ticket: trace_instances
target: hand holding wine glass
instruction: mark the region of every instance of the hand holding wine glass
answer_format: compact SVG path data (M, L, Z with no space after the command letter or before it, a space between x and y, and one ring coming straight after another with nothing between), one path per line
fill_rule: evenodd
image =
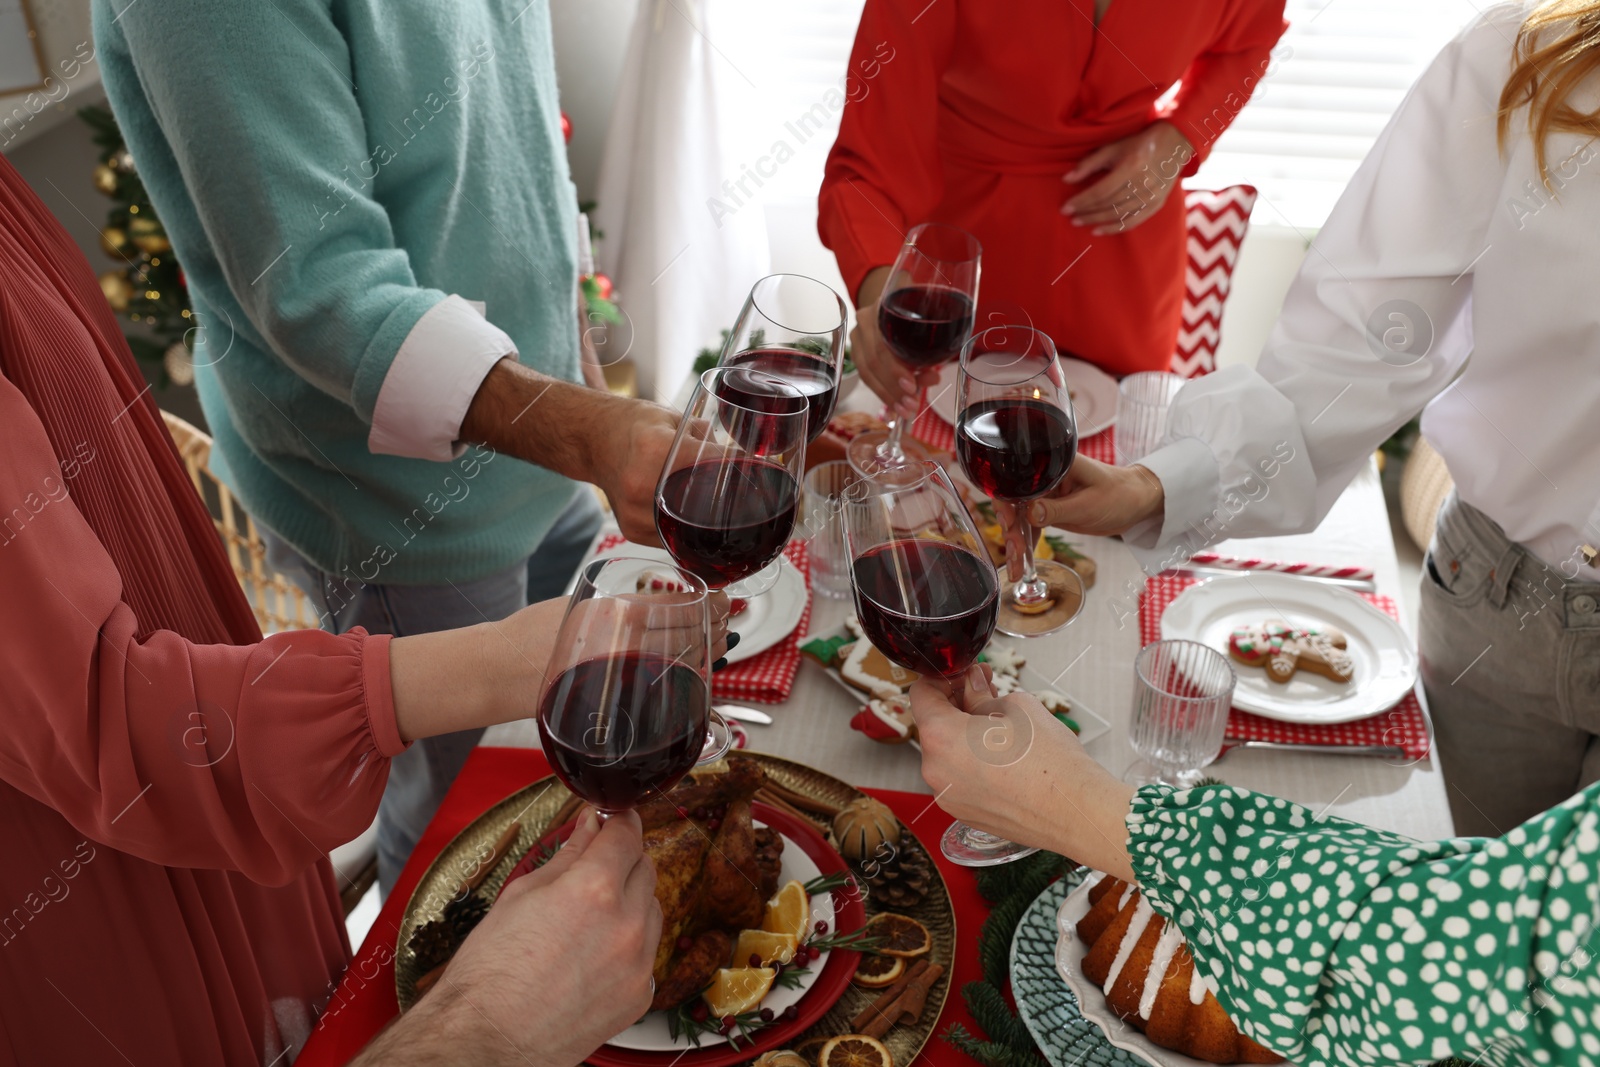
M981 259L980 243L965 230L939 223L924 223L910 229L877 303L877 326L882 344L913 372L931 369L955 359L974 328ZM915 462L907 457L901 443L906 419L894 418L885 432L862 434L851 440L847 452L852 465L865 476L873 477L903 469L913 469Z
M1071 622L1082 609L1084 588L1075 570L1057 562L1034 562L1035 532L1028 521L1028 503L1053 491L1067 475L1076 456L1077 434L1072 405L1053 342L1046 334L1027 326L997 326L979 332L966 345L961 356L956 451L967 478L996 501L1014 505L1006 548L1014 564L1020 555L1021 577L1003 595L998 629L1013 636L1032 636L1055 631Z
M731 740L726 724L710 708L710 669L713 651L710 590L692 575L651 561L615 556L591 561L581 573L556 640L539 704L538 725L544 752L557 776L576 794L605 814L627 810L666 792L700 760L720 758ZM640 591L640 577L666 570L671 591Z

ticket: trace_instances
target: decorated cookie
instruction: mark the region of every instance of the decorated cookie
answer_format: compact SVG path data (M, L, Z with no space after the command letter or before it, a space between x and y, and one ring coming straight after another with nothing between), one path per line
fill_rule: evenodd
M1071 706L1066 697L1059 693L1051 690L1044 690L1033 694L1050 714L1067 713L1071 711Z
M1305 670L1340 683L1348 683L1354 675L1354 661L1347 651L1347 638L1340 630L1324 627L1293 627L1282 620L1267 620L1260 624L1236 629L1230 637L1229 650L1233 659L1248 666L1265 668L1268 679L1286 684L1298 670Z
M867 640L863 639L856 642L840 667L840 673L847 682L880 699L894 698L905 692L920 676L892 662Z
M994 673L992 683L996 693L1002 697L1020 690L1020 685L1016 677L1012 675Z
M1002 675L1016 677L1026 662L1026 658L1014 649L996 644L991 644L985 651L985 658L997 676Z
M904 696L897 696L886 700L872 700L853 717L850 724L852 728L867 735L870 739L884 743L899 744L912 740L915 736L915 724L909 708L909 699Z
M845 628L856 638L863 638L865 635L857 616L853 612L845 616L844 623Z

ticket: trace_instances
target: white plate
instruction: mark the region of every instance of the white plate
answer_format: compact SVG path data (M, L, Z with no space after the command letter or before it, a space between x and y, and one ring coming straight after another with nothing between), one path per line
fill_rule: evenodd
M804 579L796 567L785 557L781 557L777 583L763 595L748 598L746 611L730 621L730 628L740 634L740 643L726 656L730 664L742 661L767 650L780 642L794 630L805 610L807 593ZM623 542L594 555L596 557L627 556L672 565L671 556L664 550Z
M1419 665L1413 643L1397 621L1350 590L1307 579L1269 573L1211 579L1186 590L1173 600L1161 618L1161 637L1194 639L1227 654L1234 629L1277 618L1301 626L1333 627L1345 632L1355 671L1350 682L1341 683L1300 670L1286 684L1269 680L1265 669L1231 661L1238 679L1233 705L1240 709L1287 722L1315 725L1345 723L1378 714L1395 706L1415 685Z
M1118 386L1116 380L1093 364L1072 357L1062 357L1059 361L1072 399L1080 441L1110 428L1116 421ZM956 423L959 366L953 362L942 367L939 383L930 389L930 405L933 411L953 427Z
M1058 973L1076 998L1083 1017L1097 1025L1112 1045L1131 1052L1158 1067L1214 1067L1208 1063L1156 1045L1141 1032L1118 1016L1110 1008L1102 990L1084 976L1081 965L1088 949L1076 935L1075 924L1090 911L1088 892L1104 875L1091 875L1063 900L1057 919L1059 937L1056 950L1056 965Z
M1086 745L1110 732L1110 724L1076 697L1050 684L1048 679L1025 663L1017 675L1020 687L1030 692L1055 691L1065 697L1072 709L1067 713L1080 726L1079 741ZM854 698L863 704L873 697L846 680L837 668L825 668L825 673ZM801 643L820 637L824 639L843 635L849 631L841 629L825 635L809 634ZM1004 642L1000 647L1015 647ZM991 642L990 648L995 647L996 642ZM911 744L918 745L914 739Z
M608 1046L639 1051L686 1051L696 1048L685 1036L674 1042L669 1032L666 1011L649 1012L645 1017L607 1042ZM804 884L818 877L821 871L796 841L780 833L784 842L779 880L780 886L794 879ZM797 988L774 988L760 1005L779 1013L802 998L820 976L830 954L826 951L807 965L808 973ZM811 898L812 921L828 921L831 926L835 917L832 894L826 893ZM701 1034L699 1048L711 1047L728 1041L725 1037L713 1034ZM759 820L753 820L755 827L766 825Z

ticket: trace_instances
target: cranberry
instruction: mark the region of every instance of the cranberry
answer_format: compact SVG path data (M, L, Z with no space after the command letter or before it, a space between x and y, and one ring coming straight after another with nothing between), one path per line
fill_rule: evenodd
M713 817L707 821L707 829L712 832L717 831L720 827L722 819Z
M702 1000L695 1002L690 1009L690 1015L693 1020L698 1023L704 1023L709 1017L709 1006Z
M785 1009L781 1014L781 1018L787 1022L792 1022L799 1018L798 1006L792 1005Z
M775 1017L774 1011L770 1008L765 1007L760 1010L759 1016L764 1023L771 1023Z
M826 921L819 921L814 925L815 932L819 935L824 935L828 933L829 925Z
M748 963L751 968L758 968L762 966L762 960L759 954L753 952L749 957Z
M686 935L680 936L677 940L676 947L678 951L688 951L694 946L694 939Z
M722 1018L721 1023L722 1029L725 1033L732 1030L738 1022L734 1016L730 1015Z

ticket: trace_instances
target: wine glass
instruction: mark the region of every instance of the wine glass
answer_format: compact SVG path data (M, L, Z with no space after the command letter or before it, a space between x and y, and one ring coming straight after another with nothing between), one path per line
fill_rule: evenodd
M909 230L881 294L877 309L879 332L885 344L902 362L915 369L934 367L957 358L975 324L982 247L970 232L941 223L923 223ZM918 461L908 457L901 444L905 420L892 416L886 430L857 435L846 448L851 464L866 477L888 476L909 469L908 479L915 480Z
M811 406L804 394L789 382L749 366L726 366L705 370L686 408L658 484L655 508L656 529L673 560L712 588L726 588L733 596L750 597L767 591L776 579L777 571L767 566L775 562L794 530Z
M852 588L858 621L867 639L891 661L920 674L942 677L959 691L966 673L990 640L995 627L999 580L961 497L942 468L929 460L915 464L915 479L905 475L891 481L866 479L857 482L846 492L843 519L852 567ZM957 822L947 829L940 846L951 861L968 866L986 866L1018 859L1036 850Z
M670 790L697 762L711 762L724 756L733 738L726 722L710 708L711 613L707 586L695 576L655 561L613 555L592 561L582 569L558 631L536 717L544 753L557 777L573 792L606 816L633 808ZM639 591L640 577L665 572L672 591Z
M845 301L829 286L812 278L793 274L776 274L760 279L752 288L732 331L725 340L719 366L743 366L767 373L793 385L806 397L809 407L807 441L814 441L826 428L836 405L847 333Z
M1035 533L1027 518L1029 503L1055 489L1068 472L1076 455L1077 435L1074 411L1052 340L1032 326L995 326L977 333L962 350L958 382L956 452L967 479L992 498L1013 505L1023 545L1023 576L1002 593L997 629L1009 635L1023 637L1055 632L1074 620L1082 610L1085 588L1076 570L1058 562L1034 560Z

